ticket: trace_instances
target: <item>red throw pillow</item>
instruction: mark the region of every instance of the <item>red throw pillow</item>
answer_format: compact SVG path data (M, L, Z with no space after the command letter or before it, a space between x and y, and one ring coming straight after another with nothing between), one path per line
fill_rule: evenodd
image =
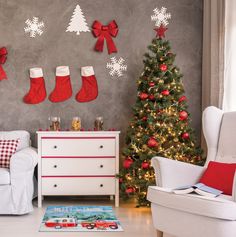
M20 140L0 140L0 167L3 168L10 168L10 160L12 156L16 151L19 141Z
M233 182L236 169L236 163L223 163L210 161L206 170L202 176L199 182L211 187L214 188L221 190L224 194L231 195L232 195Z

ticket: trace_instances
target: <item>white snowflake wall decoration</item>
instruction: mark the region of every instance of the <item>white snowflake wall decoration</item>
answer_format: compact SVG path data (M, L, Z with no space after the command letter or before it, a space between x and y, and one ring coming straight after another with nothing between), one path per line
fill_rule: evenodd
M109 69L110 69L109 73L112 77L113 76L117 75L119 77L123 76L123 71L127 71L127 65L124 64L125 61L121 56L117 61L116 57L113 57L110 59L111 63L107 63L106 68Z
M25 22L27 26L24 29L25 33L29 33L31 38L37 37L35 36L37 35L42 35L43 33L43 32L42 28L44 27L44 23L43 21L39 21L39 18L37 17L33 17L32 20L28 19Z
M77 5L74 10L73 13L72 18L71 16L70 22L66 30L66 32L76 32L77 35L80 35L80 32L90 32L90 31L85 18L83 13L82 10L79 5Z
M167 10L167 8L163 7L161 7L161 9L155 8L153 11L154 13L155 14L151 16L151 20L154 21L155 21L155 26L160 27L161 25L166 26L169 24L168 19L171 19L171 14L166 12Z

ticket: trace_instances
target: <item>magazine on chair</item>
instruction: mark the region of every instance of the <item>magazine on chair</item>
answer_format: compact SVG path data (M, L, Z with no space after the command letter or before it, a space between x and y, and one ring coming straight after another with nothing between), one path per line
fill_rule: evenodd
M203 184L204 183L198 183L194 185L185 186L173 189L172 191L176 194L187 194L194 193L198 194L202 196L212 197L216 197L223 193L221 190L215 189Z

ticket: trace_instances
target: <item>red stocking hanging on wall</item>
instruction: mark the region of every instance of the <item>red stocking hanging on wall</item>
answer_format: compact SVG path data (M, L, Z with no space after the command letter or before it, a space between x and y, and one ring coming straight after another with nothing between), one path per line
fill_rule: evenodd
M6 61L7 57L7 50L4 46L3 48L0 48L0 80L7 79L7 76L2 66Z
M62 102L68 99L72 96L72 88L70 78L70 74L69 67L67 66L60 66L56 68L56 84L54 89L50 95L49 98L50 101L55 103L58 102Z
M36 104L40 103L45 100L46 96L46 91L42 68L31 68L30 71L30 89L28 93L24 96L23 101L28 104Z
M93 67L91 66L81 67L82 83L82 87L76 96L76 100L79 102L88 102L96 99L98 95L98 89L96 77L95 78Z

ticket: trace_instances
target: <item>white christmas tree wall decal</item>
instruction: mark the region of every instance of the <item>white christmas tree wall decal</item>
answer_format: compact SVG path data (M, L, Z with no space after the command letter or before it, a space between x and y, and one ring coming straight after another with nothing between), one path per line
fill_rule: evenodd
M70 22L66 30L66 32L76 32L77 35L80 35L80 32L88 32L90 31L85 18L83 13L79 5L77 5L74 10L73 13L72 18L71 16Z

